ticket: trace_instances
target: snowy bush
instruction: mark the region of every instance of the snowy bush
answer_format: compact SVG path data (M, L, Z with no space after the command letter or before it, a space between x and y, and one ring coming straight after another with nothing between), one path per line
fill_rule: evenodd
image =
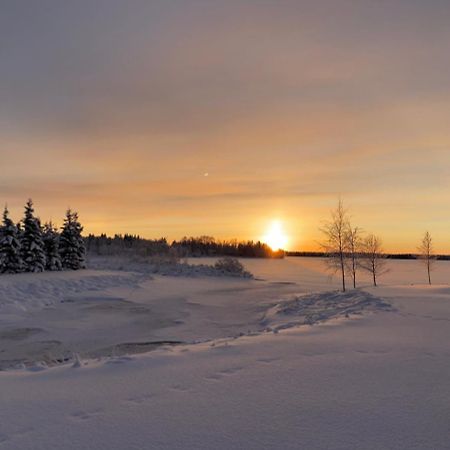
M233 257L225 257L220 259L215 263L214 268L219 271L227 275L238 276L243 276L250 275L245 269L238 259Z
M199 277L211 277L224 276L229 277L252 278L252 274L245 270L238 261L239 266L233 264L233 268L224 268L222 264L215 265L197 264L191 264L187 261L182 261L174 255L164 255L148 257L144 257L137 255L131 255L127 254L122 256L89 256L89 267L98 270L122 270L147 274L156 274L166 276Z

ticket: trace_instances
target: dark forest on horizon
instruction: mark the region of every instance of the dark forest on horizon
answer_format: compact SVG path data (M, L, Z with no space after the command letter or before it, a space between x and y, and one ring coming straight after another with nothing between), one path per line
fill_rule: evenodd
M175 240L169 243L166 238L154 239L146 239L137 235L125 234L117 234L113 237L108 237L105 233L98 236L90 234L85 239L88 254L95 255L116 255L129 252L145 256L171 254L178 257L204 257L227 256L249 258L283 258L286 252L282 250L275 251L266 244L260 241L218 240L210 236L190 237L184 237L179 240Z

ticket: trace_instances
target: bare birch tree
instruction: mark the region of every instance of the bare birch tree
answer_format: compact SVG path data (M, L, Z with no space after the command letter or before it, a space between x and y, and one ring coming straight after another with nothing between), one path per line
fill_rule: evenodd
M433 268L435 262L435 258L433 245L433 241L430 233L427 230L424 236L418 249L420 254L419 256L425 264L427 269L428 281L430 285L432 284L431 279L431 272Z
M329 268L335 272L340 272L342 283L342 291L346 292L346 268L345 259L347 250L347 236L349 228L349 222L347 217L347 213L344 207L343 201L339 200L338 206L331 213L331 220L325 223L321 230L325 237L324 241L320 244L328 256L327 261Z
M386 265L386 261L384 257L382 246L382 241L377 235L371 234L364 239L363 248L363 257L360 263L361 267L372 275L373 281L374 286L377 286L377 281L378 277L386 273L387 273Z
M347 232L346 238L347 256L346 260L348 269L350 272L354 288L356 289L356 279L360 256L362 251L362 230L358 227L353 227L349 225Z

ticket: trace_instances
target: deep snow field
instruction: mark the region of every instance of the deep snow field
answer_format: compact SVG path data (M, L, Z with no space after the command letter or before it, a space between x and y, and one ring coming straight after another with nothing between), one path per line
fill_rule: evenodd
M156 276L142 271L93 270L59 273L7 275L0 276L0 449L378 449L450 449L450 262L437 262L433 286L425 285L426 273L419 261L389 261L390 272L380 279L380 287L372 288L367 277L359 290L338 294L338 279L330 279L320 258L287 258L283 260L243 260L246 269L255 274L255 279L202 276ZM194 260L197 265L211 260Z

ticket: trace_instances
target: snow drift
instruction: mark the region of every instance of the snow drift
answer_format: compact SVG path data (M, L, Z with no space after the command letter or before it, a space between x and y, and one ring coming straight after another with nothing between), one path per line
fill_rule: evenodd
M352 290L354 291L342 292L337 291L327 292L322 292L302 295L281 303L269 309L262 320L262 324L267 326L274 330L302 325L311 325L328 320L341 317L348 317L351 315L360 315L365 312L373 312L383 310L387 311L392 309L391 305L386 301L362 290Z

